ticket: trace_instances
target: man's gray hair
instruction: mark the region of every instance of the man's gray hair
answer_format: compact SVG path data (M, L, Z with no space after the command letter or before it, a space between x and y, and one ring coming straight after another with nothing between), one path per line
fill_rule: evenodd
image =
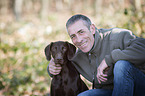
M89 30L90 28L91 23L92 24L90 19L86 16L79 14L73 16L67 21L66 26L67 30L69 26L73 24L77 21L79 20L83 20L85 25L86 25Z

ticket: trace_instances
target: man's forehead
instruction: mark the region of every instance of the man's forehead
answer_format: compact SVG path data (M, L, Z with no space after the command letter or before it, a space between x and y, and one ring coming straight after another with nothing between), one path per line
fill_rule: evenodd
M67 30L69 34L73 33L77 33L79 31L85 29L83 28L87 28L86 25L81 21L83 20L79 21L78 21L73 24L70 25L67 29Z
M81 25L79 24L84 25L86 25L86 22L85 21L80 19L81 20L78 20L69 25L68 28L69 28L75 25Z

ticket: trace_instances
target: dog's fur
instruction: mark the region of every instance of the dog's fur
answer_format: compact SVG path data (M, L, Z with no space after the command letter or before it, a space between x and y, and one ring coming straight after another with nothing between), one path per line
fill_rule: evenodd
M57 42L53 42L46 47L45 50L45 54L48 61L50 61L51 57L51 55L54 59L55 64L60 64L62 67L60 74L56 75L54 75L52 80L51 83L51 90L50 92L51 96L76 96L80 93L86 90L88 90L88 88L82 80L81 80L79 72L76 70L74 66L70 60L74 55L76 50L75 46L67 42L59 41Z

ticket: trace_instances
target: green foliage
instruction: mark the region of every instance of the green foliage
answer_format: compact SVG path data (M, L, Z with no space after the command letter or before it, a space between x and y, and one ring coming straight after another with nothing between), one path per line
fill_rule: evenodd
M1 56L2 58L0 60L0 91L1 89L3 91L3 95L26 95L24 94L33 95L45 95L50 91L48 91L50 84L50 78L48 75L46 70L47 68L48 63L45 58L42 51L44 47L38 46L39 47L33 46L31 46L29 42L19 42L13 45L12 45L9 43L4 43L2 40L2 43L0 45ZM35 50L37 51L34 51Z

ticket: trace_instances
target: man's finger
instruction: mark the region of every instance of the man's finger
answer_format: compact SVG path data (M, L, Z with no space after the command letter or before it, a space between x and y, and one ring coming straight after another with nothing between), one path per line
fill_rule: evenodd
M97 79L100 84L101 82L99 76L99 71L97 74Z
M59 64L54 65L57 67L61 67L61 65Z
M98 78L98 81L101 85L101 82Z
M97 71L99 72L101 77L107 77L108 75L103 73L103 71L99 70Z
M99 83L101 83L100 79L97 75L97 79Z
M97 77L99 78L97 78L99 83L107 81L107 78Z
M106 74L102 74L104 73L100 74L100 76L105 77L109 76Z
M100 75L99 80L103 82L107 81L107 78L103 77L101 77Z
M105 74L102 75L104 76L101 75L103 73L99 72L99 71L98 69L97 78L99 83L107 81L107 77L106 79L107 75ZM101 74L100 74L100 73L101 73Z
M103 74L102 70L101 72L100 70L100 76L98 77L102 80L100 81L106 81L107 80L106 76L107 78L107 74Z
M55 75L59 74L61 70L50 70L50 73L54 75Z

